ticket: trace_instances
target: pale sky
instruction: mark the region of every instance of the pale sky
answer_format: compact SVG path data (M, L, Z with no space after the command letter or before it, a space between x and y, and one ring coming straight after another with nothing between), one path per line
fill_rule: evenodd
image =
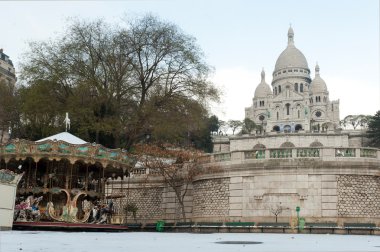
M13 61L17 70L22 54L26 49L28 41L52 39L62 32L68 17L79 17L87 20L102 18L107 22L117 24L125 17L134 17L152 13L167 21L175 23L186 33L195 37L206 56L206 61L215 68L211 79L223 92L222 103L212 106L212 112L222 119L244 119L244 108L251 105L254 91L260 80L260 72L263 67L266 72L266 80L270 85L276 59L287 46L287 31L291 22L295 35L295 46L305 54L314 79L314 68L317 61L319 65L321 76L327 84L331 100L340 99L340 119L349 114L373 114L380 109L379 36L379 0L310 0L306 1L294 0L207 0L164 0L148 1L135 1L0 1L0 46Z

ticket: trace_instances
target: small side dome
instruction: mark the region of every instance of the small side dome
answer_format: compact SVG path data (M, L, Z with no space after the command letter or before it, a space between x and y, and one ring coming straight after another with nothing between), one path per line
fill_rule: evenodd
M310 91L313 93L320 93L327 92L327 86L325 82L320 76L319 70L320 70L318 63L315 68L315 73L316 71L315 77L311 83L311 86Z
M273 94L271 89L269 85L265 81L265 74L264 70L262 70L261 75L261 81L260 83L257 87L255 91L254 98L263 98Z

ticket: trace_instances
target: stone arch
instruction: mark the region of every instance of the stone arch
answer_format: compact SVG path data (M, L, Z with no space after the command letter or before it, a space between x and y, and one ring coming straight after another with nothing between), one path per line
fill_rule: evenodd
M276 126L273 126L273 131L275 131L279 132L280 131L280 127L278 125L274 125Z
M292 148L296 146L291 142L287 141L283 143L279 146L282 148Z
M310 147L323 147L323 144L317 140L316 140L310 144Z
M266 149L266 146L260 143L256 144L253 148L254 149Z
M300 124L296 124L295 127L295 131L303 130L302 129L302 125Z

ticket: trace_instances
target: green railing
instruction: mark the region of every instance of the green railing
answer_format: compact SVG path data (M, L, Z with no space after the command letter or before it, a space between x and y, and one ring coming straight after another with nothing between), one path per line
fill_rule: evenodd
M336 148L335 151L335 156L338 157L353 157L357 156L355 154L355 148Z
M320 149L318 148L303 148L299 149L298 147L297 152L297 157L320 157Z
M360 149L360 157L376 158L377 158L377 150L373 149Z
M245 151L244 154L244 158L247 159L265 159L265 150L254 150L252 151Z
M291 158L292 156L292 149L271 149L270 152L270 158Z

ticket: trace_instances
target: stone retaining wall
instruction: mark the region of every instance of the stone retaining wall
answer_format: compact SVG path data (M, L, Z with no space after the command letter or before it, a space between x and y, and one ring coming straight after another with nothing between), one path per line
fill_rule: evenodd
M193 187L193 217L227 217L229 213L229 186L230 178L219 178L217 179L202 180L194 182Z
M338 188L338 215L344 217L380 217L380 178L375 176L355 175L341 175L337 176Z

